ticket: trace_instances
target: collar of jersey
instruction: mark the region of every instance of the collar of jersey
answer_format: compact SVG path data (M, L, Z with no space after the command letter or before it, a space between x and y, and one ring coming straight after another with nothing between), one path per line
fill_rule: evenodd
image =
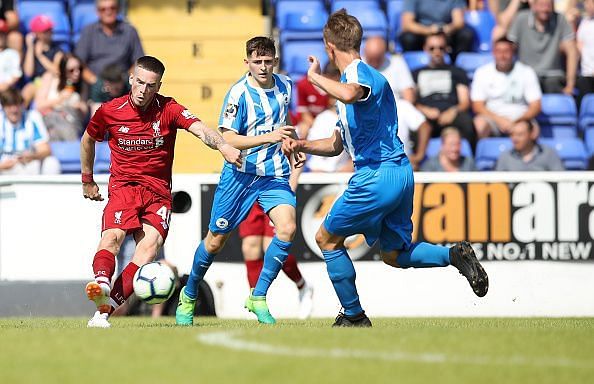
M267 92L278 90L278 87L276 78L273 74L273 79L274 83L273 87L269 88L256 87L252 86L249 82L250 73L248 71L245 76L247 87L248 87L257 91L260 90Z

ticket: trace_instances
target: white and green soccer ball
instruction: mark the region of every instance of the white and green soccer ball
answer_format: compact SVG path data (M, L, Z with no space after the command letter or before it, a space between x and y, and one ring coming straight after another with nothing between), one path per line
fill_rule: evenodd
M171 268L163 263L157 262L151 262L144 265L137 270L133 279L133 286L135 294L142 300L149 304L158 304L163 302L171 297L175 288L175 276Z

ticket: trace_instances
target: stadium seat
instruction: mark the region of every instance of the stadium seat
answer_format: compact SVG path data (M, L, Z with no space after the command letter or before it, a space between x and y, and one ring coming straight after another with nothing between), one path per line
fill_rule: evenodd
M62 169L62 173L80 173L81 169L80 160L80 141L66 141L64 142L50 142L52 154L54 156L59 160Z
M580 106L579 121L579 125L582 131L585 131L589 129L594 129L594 94L588 94L583 98Z
M377 0L333 0L330 7L332 13L344 8L347 10L348 14L354 15L354 13L362 9L368 9L381 10L380 6L380 2Z
M364 39L370 36L381 36L384 38L388 38L388 25L386 17L382 9L357 7L348 12L358 19L363 29L363 37Z
M561 94L544 94L542 98L542 112L537 116L537 120L541 128L541 137L547 137L564 138L577 136L577 125L578 121L577 114L577 108L574 100L572 96Z
M285 21L285 29L282 30L280 37L283 44L287 41L292 40L321 40L323 37L322 30L327 20L328 15L325 11L313 13L305 11L303 12L287 13Z
M431 138L428 143L426 150L426 157L429 158L434 157L438 155L441 148L441 138ZM461 155L465 157L473 157L471 146L467 140L463 138L461 142Z
M491 53L485 52L462 52L457 56L455 64L459 67L465 70L469 78L472 79L475 71L477 68L493 61L493 57Z
M407 51L402 54L405 61L410 71L412 72L429 64L429 56L423 51ZM445 55L445 62L450 65L451 60L449 55Z
M316 13L326 13L326 10L323 1L319 0L305 0L301 1L279 0L276 5L275 18L276 25L282 32L286 27L285 23L287 14L294 13L308 14L312 15Z
M472 28L475 33L474 51L479 52L490 52L492 46L491 39L492 31L495 25L495 20L491 12L485 10L480 11L466 11L464 15L465 24Z
M309 65L307 58L310 54L316 56L320 61L322 68L325 66L328 60L325 50L324 45L322 41L287 41L282 47L281 57L282 69L286 71L295 83L307 72Z
M588 162L588 156L584 142L578 138L572 137L574 138L543 138L539 139L539 144L546 145L556 150L564 165L567 170L583 170L587 168Z
M84 27L97 21L98 21L98 17L95 6L94 2L85 2L81 3L77 3L72 6L71 11L72 22L73 42L75 43L79 40L80 34L84 28Z
M70 21L67 15L65 4L63 1L51 1L30 0L26 1L22 1L18 3L18 8L21 32L27 34L30 22L37 15L43 14L49 17L54 22L53 36L53 40L59 44L65 51L70 51L70 44L71 30Z
M476 149L475 161L475 165L478 170L493 170L500 155L502 153L508 150L512 149L512 143L510 138L496 137L498 138L485 138L478 141Z
M389 36L389 41L396 41L396 43L399 43L396 38L400 29L401 16L404 0L387 0L386 8L386 12L388 20Z
M107 142L100 142L96 144L95 158L94 171L96 173L109 173L110 169L110 151L109 146Z

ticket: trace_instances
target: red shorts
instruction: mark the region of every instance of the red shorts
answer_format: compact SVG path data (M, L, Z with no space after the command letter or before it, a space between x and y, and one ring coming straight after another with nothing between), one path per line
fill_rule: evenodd
M107 229L118 228L130 233L142 228L142 222L146 222L157 230L165 240L168 233L171 211L171 200L163 198L140 184L133 184L131 185L125 185L109 191L109 199L103 213L102 226L102 231Z
M274 237L275 233L273 224L267 215L263 210L257 201L250 211L247 217L239 226L239 235L241 239L248 236L257 236Z

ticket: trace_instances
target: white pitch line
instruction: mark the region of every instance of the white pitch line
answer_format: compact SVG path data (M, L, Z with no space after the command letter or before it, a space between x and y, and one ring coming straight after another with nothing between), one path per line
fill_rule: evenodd
M577 368L594 368L594 361L579 361L563 358L536 358L520 356L511 356L506 358L494 357L457 356L443 353L409 353L396 351L390 352L379 352L375 351L337 348L329 349L298 348L268 344L260 342L244 340L239 337L243 336L238 332L223 331L219 332L202 333L197 336L198 341L206 345L222 347L238 351L244 351L268 354L298 357L347 358L365 359L391 361L436 364L452 363L457 364L485 365L522 366Z

